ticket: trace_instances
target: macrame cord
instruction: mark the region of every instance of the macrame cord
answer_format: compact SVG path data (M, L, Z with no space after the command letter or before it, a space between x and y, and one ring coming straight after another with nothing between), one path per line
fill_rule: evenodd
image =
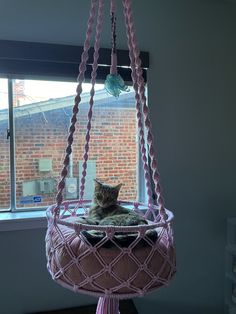
M117 56L116 35L116 2L115 0L111 0L110 17L111 15L111 32L112 36L111 43L112 47L111 50L111 63L110 74L115 75L117 74Z

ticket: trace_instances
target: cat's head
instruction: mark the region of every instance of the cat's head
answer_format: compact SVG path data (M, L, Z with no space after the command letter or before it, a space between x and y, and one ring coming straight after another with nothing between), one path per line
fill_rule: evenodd
M120 189L122 185L123 184L121 184L114 186L107 185L103 183L97 179L95 179L95 185L94 198L94 202L97 206L98 205L103 208L106 208L117 203L117 199L119 194Z

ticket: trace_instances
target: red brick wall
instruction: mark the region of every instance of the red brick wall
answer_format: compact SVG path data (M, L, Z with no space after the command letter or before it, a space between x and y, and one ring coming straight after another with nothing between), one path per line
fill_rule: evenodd
M109 183L114 184L122 182L123 186L120 195L123 200L135 199L137 187L136 178L137 157L136 134L136 117L135 109L131 108L109 108L103 109L95 108L94 112L91 135L89 159L96 160L96 167L97 177ZM16 140L15 146L16 152L16 184L17 206L19 206L19 198L22 194L22 182L43 178L54 178L58 180L63 158L63 153L65 148L69 118L70 113L68 109L64 110L61 109L45 112L45 115L39 113L16 118L15 124ZM10 195L9 182L9 162L7 156L9 142L2 136L0 140L1 150L0 177L1 181L0 192L0 208L8 207ZM73 147L74 176L78 177L78 161L82 159L83 153L83 146L87 120L87 111L81 109L79 115L79 121L77 125ZM38 160L41 158L52 158L53 162L53 171L44 173L38 171ZM40 206L54 203L56 191L50 195L43 195L43 202ZM0 132L3 132L6 124L0 122Z

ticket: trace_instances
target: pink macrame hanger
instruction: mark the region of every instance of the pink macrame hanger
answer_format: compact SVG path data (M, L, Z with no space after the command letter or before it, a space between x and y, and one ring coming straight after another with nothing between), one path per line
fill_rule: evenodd
M119 314L119 299L141 296L168 283L176 271L175 256L172 227L173 214L164 208L164 201L162 196L156 158L154 152L153 138L145 91L145 86L135 32L131 4L131 0L122 0L129 52L131 72L135 96L139 141L148 200L148 204L142 204L137 201L120 201L121 205L130 207L134 210L140 210L140 215L148 220L148 224L129 226L91 225L86 222L86 212L90 207L91 200L84 200L84 195L89 154L96 79L104 13L104 0L91 0L91 6L87 26L87 31L79 68L78 83L76 91L64 160L57 189L56 204L49 207L47 211L48 227L46 238L47 267L53 279L61 285L77 293L85 293L99 298L96 314ZM88 60L88 56L95 20L96 24L89 105L84 147L82 170L82 175L80 179L79 200L69 200L63 201L63 194L70 158L82 90ZM123 91L127 91L124 81L118 73L117 60L116 33L116 0L111 0L110 5L112 42L110 71L105 82L105 86L110 94L116 97ZM96 243L89 242L89 235L95 236ZM77 208L84 209L83 215ZM122 239L126 239L129 243L124 244ZM152 182L154 186L153 192Z

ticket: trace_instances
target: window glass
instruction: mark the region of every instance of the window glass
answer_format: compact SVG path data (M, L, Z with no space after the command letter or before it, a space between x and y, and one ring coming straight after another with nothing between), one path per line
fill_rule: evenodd
M106 91L103 90L96 92L93 110L93 114L90 143L90 150L85 193L85 198L92 198L94 187L93 177L96 177L103 181L113 185L122 183L122 187L120 191L120 199L125 200L135 200L138 193L137 173L138 161L138 152L136 122L136 111L135 107L134 94L132 90L127 93L123 93L117 98L110 96ZM88 105L86 104L80 108L80 119L77 133L85 139L87 119ZM77 159L83 157L83 148L78 141L75 146L82 148L78 152Z
M10 209L10 139L7 135L7 131L9 127L9 121L8 98L8 83L7 79L0 78L0 209Z
M55 203L56 187L63 161L75 92L77 84L72 83L31 80L13 80L13 97L15 132L15 161L16 183L16 208L27 208L47 206ZM94 178L96 177L111 184L124 183L119 197L124 200L135 200L138 192L137 168L138 164L136 118L134 95L132 89L127 93L122 93L118 99L111 96L104 90L104 86L98 84L94 103L90 147L86 181L84 199L91 199L93 194ZM84 84L83 91L74 138L73 153L71 157L64 195L65 199L79 198L79 188L82 170L84 142L87 126L89 104L90 94L89 96L90 84Z

